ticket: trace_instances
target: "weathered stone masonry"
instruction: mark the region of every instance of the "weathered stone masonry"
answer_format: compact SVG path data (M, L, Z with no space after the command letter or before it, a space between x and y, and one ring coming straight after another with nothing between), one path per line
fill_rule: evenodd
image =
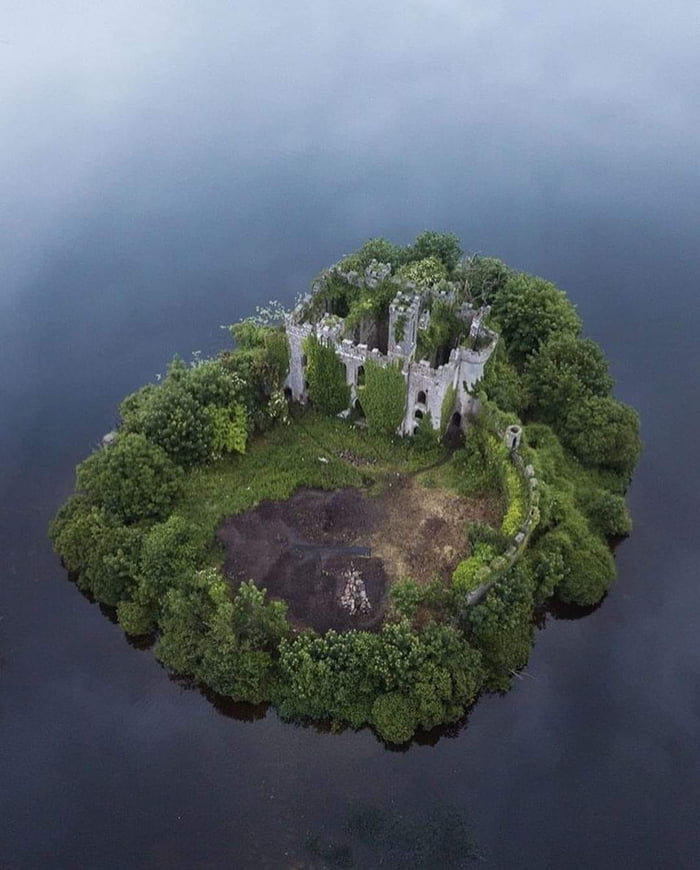
M455 391L454 405L447 410L455 424L462 426L465 418L476 406L470 390L483 375L484 367L495 347L498 335L482 325L483 313L464 303L459 310L472 338L479 336L486 339L487 345L479 350L460 347L452 349L448 362L434 369L427 360L415 360L418 330L428 327L430 316L426 303L429 293L454 302L454 291L417 290L413 285L397 284L397 293L390 306L387 352L383 354L376 345L376 330L368 323L361 324L359 332L363 342L355 342L345 336L348 332L344 320L334 315L325 315L316 323L305 320L304 315L310 296L303 300L287 318L286 329L290 350L290 369L286 384L294 400L304 403L308 400L304 343L314 333L320 341L334 348L345 367L346 381L351 386L351 405L355 404L367 359L382 365L399 363L405 379L407 400L405 415L399 430L402 435L413 434L421 418L430 412L433 428L440 429L444 398L452 387ZM382 264L373 264L374 273L369 270L363 282L370 286L372 281L385 276L387 267ZM360 278L353 273L344 277L355 284Z

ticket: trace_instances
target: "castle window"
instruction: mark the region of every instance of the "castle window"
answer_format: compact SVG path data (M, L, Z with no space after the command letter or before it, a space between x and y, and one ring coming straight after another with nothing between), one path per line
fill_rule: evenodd
M418 392L416 400L418 404L426 404L427 396L426 397L426 392L422 390Z
M357 386L363 386L365 383L365 370L363 365L360 365L357 370Z
M423 411L417 408L414 415L416 419L422 419L423 417Z

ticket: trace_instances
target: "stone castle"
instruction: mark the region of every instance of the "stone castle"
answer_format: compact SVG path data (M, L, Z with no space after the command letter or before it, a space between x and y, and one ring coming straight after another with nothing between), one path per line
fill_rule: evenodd
M407 386L407 406L399 432L403 435L414 434L420 420L429 413L434 428L439 429L445 422L446 412L452 425L462 428L467 415L476 411L476 400L470 391L483 374L484 368L498 341L498 335L483 324L488 309L475 309L466 301L460 301L460 287L444 280L435 286L417 286L391 275L391 266L373 261L363 273L343 272L339 266L332 267L315 282L311 291L287 317L285 325L290 351L290 368L285 391L290 398L305 404L308 400L305 342L313 334L323 343L334 348L345 369L346 381L351 389L351 404L347 411L362 413L359 390L364 381L364 366L368 359L382 366L400 364ZM389 306L388 317L366 316L352 326L342 317L327 311L313 314L315 297L322 293L328 278L346 282L350 286L370 291L382 282L396 283L396 293ZM431 318L431 306L437 299L450 306L465 326L458 346L442 348L443 361L418 359L419 331L428 329ZM449 409L443 404L447 395L455 397Z

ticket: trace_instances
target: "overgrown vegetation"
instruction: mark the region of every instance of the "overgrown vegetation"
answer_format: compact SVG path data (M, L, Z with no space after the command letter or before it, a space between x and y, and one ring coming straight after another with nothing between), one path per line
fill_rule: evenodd
M394 436L404 414L406 388L402 370L368 362L359 395L367 420L367 429L334 418L351 399L342 364L333 349L311 338L305 348L312 410L290 409L282 392L289 359L284 330L260 316L231 327L236 347L213 360L173 361L163 379L127 397L120 406L121 424L114 446L96 451L78 467L76 491L59 510L49 530L55 547L82 591L114 609L127 634L156 633L156 655L165 666L238 700L275 703L284 716L327 720L356 727L370 724L385 741L402 744L417 730L457 720L482 690L504 690L526 662L533 640L533 610L552 596L576 605L593 605L604 596L616 573L609 543L631 532L631 521L623 498L640 452L638 415L611 396L612 382L601 349L580 335L581 321L563 292L542 279L512 271L500 261L475 255L462 263L458 240L453 235L426 232L405 249L375 238L329 273L312 304L361 325L366 315L385 317L396 287L390 276L438 288L445 278L462 283L467 298L492 306L491 325L503 334L477 390L483 410L470 427L465 444L448 461L438 439L448 426L456 394L446 396L437 433L427 412L412 439ZM222 518L243 512L266 500L286 499L298 488L382 487L388 476L426 469L432 480L468 495L487 495L501 505L499 524L469 526L470 553L456 568L451 582L402 580L392 585L387 620L378 632L315 633L291 628L284 605L250 583L233 586L223 578L214 534ZM420 349L434 361L459 338L463 326L452 303L435 292L428 328L419 337ZM522 462L515 462L501 435L512 423L523 424ZM534 466L537 489L531 493L523 466ZM372 272L372 288L351 276ZM512 543L526 522L531 522L517 549Z

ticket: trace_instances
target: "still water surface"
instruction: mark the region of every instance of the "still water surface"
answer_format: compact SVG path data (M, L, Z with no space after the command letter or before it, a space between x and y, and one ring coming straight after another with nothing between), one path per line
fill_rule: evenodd
M691 868L699 865L700 756L698 462L700 347L698 121L697 7L690 4L594 4L363 3L343 9L315 0L299 8L270 2L243 12L221 3L118 3L23 4L0 29L3 214L0 219L0 866L7 868L449 867L467 835L489 868ZM400 753L385 750L368 731L333 735L282 723L273 712L245 719L235 707L223 709L172 679L67 581L46 540L46 524L73 486L73 467L114 423L118 399L162 371L173 353L215 352L227 339L219 329L272 297L289 302L319 269L375 234L405 244L426 227L458 232L465 246L556 280L579 306L589 334L605 346L621 398L641 411L645 451L630 496L636 531L618 550L619 579L603 605L585 619L550 619L538 636L526 677L505 697L484 697L461 728Z

